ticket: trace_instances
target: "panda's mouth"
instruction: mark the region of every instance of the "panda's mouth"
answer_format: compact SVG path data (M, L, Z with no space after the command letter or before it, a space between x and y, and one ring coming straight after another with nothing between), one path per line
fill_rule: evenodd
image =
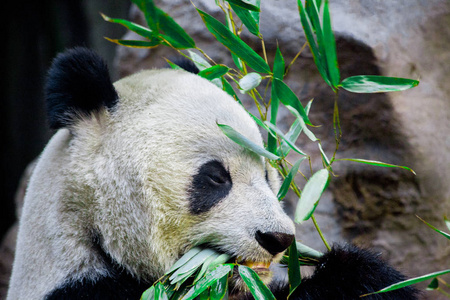
M270 272L269 269L271 262L258 262L247 260L239 263L241 264L251 268L253 270L259 275L267 275L267 272Z

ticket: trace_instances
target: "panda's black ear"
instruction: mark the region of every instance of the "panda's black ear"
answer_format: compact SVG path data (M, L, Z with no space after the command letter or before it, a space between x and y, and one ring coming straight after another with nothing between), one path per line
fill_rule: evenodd
M118 101L118 96L110 78L107 66L101 57L93 51L85 48L78 47L67 51L58 55L54 60L49 70L45 90L49 124L52 129L57 129L72 125L76 117L80 115L86 115L104 108L112 109Z

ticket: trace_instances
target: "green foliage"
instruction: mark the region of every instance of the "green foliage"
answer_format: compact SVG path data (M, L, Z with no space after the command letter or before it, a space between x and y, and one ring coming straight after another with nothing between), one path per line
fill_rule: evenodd
M228 49L236 68L215 63L171 17L156 6L152 0L132 0L144 13L148 28L125 20L110 18L102 14L106 21L124 26L146 39L138 41L107 39L117 44L130 47L151 48L162 45L170 47L192 61L200 70L200 75L224 90L242 105L236 91L251 98L259 112L259 116L250 115L261 128L267 131L267 146L261 147L227 124L217 124L221 131L230 139L250 152L267 158L271 165L278 169L284 180L277 196L281 202L290 188L299 198L294 221L301 223L311 219L325 245L329 249L328 244L314 217L314 212L325 189L334 176L332 165L337 162L347 161L384 167L402 168L414 172L410 168L371 160L348 158L336 158L342 134L339 121L338 96L340 89L358 93L402 91L418 85L418 81L409 79L367 75L357 75L341 80L337 57L335 36L333 32L328 0L298 0L297 6L305 36L319 73L335 94L333 121L336 145L330 160L314 132L314 127L309 117L312 99L303 107L299 98L285 82L284 77L299 56L305 45L287 67L281 49L277 46L272 70L269 66L263 36L260 30L260 0L215 0L216 4L223 10L226 25L202 10L195 8L208 30L220 44ZM195 247L189 251L155 284L143 294L141 299L227 299L228 279L235 267L252 294L258 299L274 299L272 294L251 268L229 262L230 256L212 250ZM294 242L281 262L288 265L291 293L300 283L300 265L312 265L323 254L298 242ZM321 156L323 168L314 173L310 155L295 145L302 132L311 143L316 143ZM285 134L277 125L278 111L281 105L288 109L296 118ZM261 41L262 56L253 50L239 35L244 27ZM303 174L300 170L300 163L308 160L310 175ZM292 150L301 155L300 159L292 163L287 157ZM302 189L298 186L295 179L299 173L306 182ZM425 278L434 278L444 273L438 272ZM177 65L167 60L172 68L179 69ZM262 84L266 84L266 90L261 96ZM407 285L417 281L412 280L401 284ZM433 229L445 236L444 232ZM270 93L265 92L270 86ZM450 229L450 222L445 223Z

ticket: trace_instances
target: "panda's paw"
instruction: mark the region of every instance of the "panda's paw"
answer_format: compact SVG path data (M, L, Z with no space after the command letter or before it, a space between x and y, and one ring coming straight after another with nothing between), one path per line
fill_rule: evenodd
M344 246L334 246L332 250L321 257L317 266L312 276L302 280L301 284L289 299L364 299L370 300L377 299L417 299L418 295L418 291L414 288L410 286L395 291L372 295L362 298L359 296L374 292L392 284L405 280L405 276L381 259L380 255L374 254L373 252L359 248L353 245L346 245Z

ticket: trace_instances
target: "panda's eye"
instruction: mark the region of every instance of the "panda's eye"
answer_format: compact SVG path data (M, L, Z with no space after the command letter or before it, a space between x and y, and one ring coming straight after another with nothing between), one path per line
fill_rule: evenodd
M230 181L225 177L220 174L208 174L206 175L208 179L212 184L219 185L225 184Z

